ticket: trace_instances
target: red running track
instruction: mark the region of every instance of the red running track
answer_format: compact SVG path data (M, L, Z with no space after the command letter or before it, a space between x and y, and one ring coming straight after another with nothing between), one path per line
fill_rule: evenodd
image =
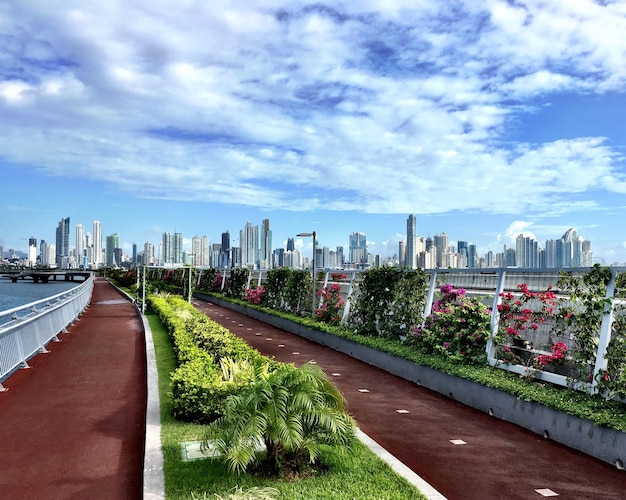
M29 363L32 368L19 370L2 384L10 391L0 393L0 498L7 500L54 500L141 499L143 494L143 457L145 433L146 387L146 358L143 326L135 307L104 279L96 279L91 304L80 319L65 333L58 335L62 342L48 344L49 353L36 355Z
M284 362L292 362L297 365L313 360L322 367L344 394L350 411L363 431L449 499L540 499L544 497L536 490L558 494L558 499L626 500L626 473L610 465L554 442L545 439L520 427L489 416L350 357L228 309L200 301L194 301L196 307L264 354ZM450 440L461 440L467 444L454 445Z

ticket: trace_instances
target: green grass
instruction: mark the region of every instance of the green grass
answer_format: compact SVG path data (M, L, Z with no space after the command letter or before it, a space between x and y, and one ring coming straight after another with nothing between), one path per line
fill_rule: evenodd
M171 414L170 373L177 367L169 335L156 315L149 313L147 317L152 332L156 355L161 406L161 436L164 459L165 491L167 500L191 499L192 495L198 498L215 498L214 494L223 495L236 486L247 488L259 486L276 488L280 492L279 499L330 499L336 500L371 499L418 499L426 498L404 479L399 476L363 444L358 441L347 455L329 447L321 459L329 471L305 479L288 482L265 480L249 475L234 475L218 460L211 459L182 462L181 442L201 440L204 432L203 426L176 421Z

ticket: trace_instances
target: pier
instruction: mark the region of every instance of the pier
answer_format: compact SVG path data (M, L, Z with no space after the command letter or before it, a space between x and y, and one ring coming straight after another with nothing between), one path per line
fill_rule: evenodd
M9 278L14 284L19 280L32 279L34 283L49 283L50 280L56 281L58 277L63 277L63 281L74 281L80 277L85 282L90 276L92 272L86 271L77 271L67 270L61 271L39 270L30 270L26 271L22 271L11 273L6 273L4 277Z

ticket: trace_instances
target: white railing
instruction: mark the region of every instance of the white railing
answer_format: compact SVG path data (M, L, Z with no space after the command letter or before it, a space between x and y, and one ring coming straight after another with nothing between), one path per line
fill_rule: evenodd
M38 353L47 352L46 345L50 342L59 340L57 336L76 320L88 305L92 296L94 279L92 275L85 282L74 288L56 295L23 306L0 312L0 393L6 389L1 384L11 374L20 367L27 368L29 359Z
M518 292L518 285L524 283L533 291L546 290L548 285L556 286L561 271L566 271L580 277L591 270L589 268L542 269L500 268L498 269L430 269L426 271L430 278L430 284L423 313L423 319L430 314L436 292L442 284L450 283L455 288L464 288L468 295L482 297L484 303L493 311L492 316L490 339L486 347L488 361L491 366L523 375L530 375L544 381L563 386L569 385L567 376L512 363L503 363L496 358L492 339L496 336L499 326L499 318L497 307L501 299L500 294L504 292ZM624 300L614 299L616 274L626 272L625 267L610 267L611 275L605 297L607 304L605 308L600 329L596 334L598 344L596 358L593 362L593 375L589 384L576 384L577 389L595 392L598 373L607 366L607 348L611 338L611 327L615 315L614 304L624 304ZM346 301L343 318L347 319L350 312L350 299L359 288L361 271L357 270L320 270L316 277L316 291L331 284L340 285L342 294ZM546 350L536 352L547 354L551 326L547 324L531 335L535 345ZM267 275L267 271L252 271L249 276L247 288L263 284ZM562 339L571 348L572 339ZM345 275L342 279L334 280L335 275ZM565 294L560 298L568 298ZM323 275L323 281L319 279Z

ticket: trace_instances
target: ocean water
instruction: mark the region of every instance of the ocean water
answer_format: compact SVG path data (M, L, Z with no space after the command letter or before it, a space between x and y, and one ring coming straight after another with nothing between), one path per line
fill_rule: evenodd
M0 312L27 304L42 299L53 296L80 285L83 281L73 281L75 282L61 280L57 281L52 280L48 283L35 283L31 280L19 280L14 284L7 278L0 278Z

